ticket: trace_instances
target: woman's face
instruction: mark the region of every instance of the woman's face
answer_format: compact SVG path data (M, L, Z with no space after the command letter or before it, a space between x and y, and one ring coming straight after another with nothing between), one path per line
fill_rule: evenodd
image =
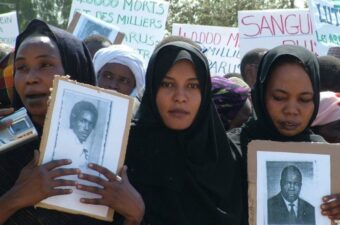
M313 98L314 94L311 81L308 75L300 65L288 63L290 64L284 64L273 70L268 83L265 96L266 109L274 125L280 134L287 136L293 136L298 134L306 128L314 111L314 105Z
M134 88L136 87L136 83L134 75L131 70L127 66L117 63L108 63L103 66L103 67L98 73L98 86L104 88L108 89L115 90L120 93L127 95L130 95Z
M56 44L49 37L43 36L37 36L33 37L29 37L25 39L17 50L17 53L14 65L15 69L15 78L14 76L15 87L24 105L31 114L34 121L42 125L47 111L47 101L50 95L50 89L52 85L55 73L56 74L64 75L64 71L59 51Z
M167 73L161 83L156 96L156 103L161 117L164 123L168 128L176 130L182 130L191 126L199 109L201 102L201 95L199 83L194 66L189 60L180 60L173 65Z

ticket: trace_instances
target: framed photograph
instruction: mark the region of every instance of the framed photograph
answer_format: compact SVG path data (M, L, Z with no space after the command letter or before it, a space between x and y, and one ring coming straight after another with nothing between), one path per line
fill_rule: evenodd
M133 101L131 97L112 91L103 89L69 80L65 77L56 76L54 80L51 100L46 118L40 149L41 154L39 163L43 164L52 160L63 159L71 159L73 164L66 166L72 168L79 168L82 172L100 176L95 172L87 168L87 164L91 162L105 167L116 173L122 168L124 161L126 148L132 113L132 109ZM80 202L80 198L92 198L97 197L96 195L73 188L73 193L69 195L49 197L41 202L36 206L78 214L82 214L103 220L112 221L113 217L113 210L105 206L100 206L84 204ZM68 178L77 179L77 176L71 176ZM79 183L87 184L82 179Z
M322 197L331 193L335 193L340 192L339 183L339 177L333 172L340 169L336 160L340 159L339 144L290 142L253 141L248 146L248 184L249 224L254 225L258 224L269 225L307 224L310 225L332 225L331 221L320 213L320 206L322 203Z
M107 38L114 44L121 44L125 35L121 32L119 27L112 24L107 23L93 16L86 14L85 14L79 12L75 12L74 16L67 29L67 30L80 39L83 40L89 36L92 35L97 34Z

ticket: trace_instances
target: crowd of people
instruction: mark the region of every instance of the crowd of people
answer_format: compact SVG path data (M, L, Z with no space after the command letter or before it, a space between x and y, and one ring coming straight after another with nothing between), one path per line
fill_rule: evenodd
M156 47L147 66L134 50L124 45L112 45L110 41L100 36L89 37L83 42L67 32L35 19L29 23L24 31L17 37L15 49L0 47L0 116L5 116L22 107L26 108L41 137L54 75L69 75L72 80L120 92L135 98L135 110L129 136L124 167L117 175L97 163L88 163L88 169L98 172L100 176L86 173L80 168L62 167L73 163L68 159L58 159L38 166L40 138L6 152L0 154L0 224L13 225L85 224L164 225L248 225L247 145L251 140L267 140L285 142L319 142L340 143L340 116L338 75L340 60L333 56L317 57L307 49L297 46L279 46L272 49L254 49L247 53L241 60L241 74L229 74L211 77L207 58L198 44L186 38L173 36L165 38ZM108 222L81 215L67 213L33 206L48 197L71 194L71 187L100 196L92 199L84 198L80 200L83 204L104 205L115 210L114 222ZM277 222L277 217L271 219L273 224L315 224L315 219L299 220L299 208L293 204L301 204L302 200L298 197L302 182L300 169L291 166L284 169L281 175L281 193L274 197L291 206L281 222ZM340 193L330 193L322 198L323 204L315 207L315 212L332 220L340 220ZM74 117L71 128L76 141L84 142L93 129L82 135L77 121ZM79 184L68 175L76 176L81 180L88 181L96 185ZM1 122L0 129L10 126L10 122ZM95 126L95 119L85 126ZM67 148L67 144L60 143L63 148Z

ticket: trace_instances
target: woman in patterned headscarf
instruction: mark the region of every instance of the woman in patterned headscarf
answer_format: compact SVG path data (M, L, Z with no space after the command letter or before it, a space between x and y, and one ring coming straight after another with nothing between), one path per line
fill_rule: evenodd
M212 97L219 115L226 130L234 128L239 127L245 122L246 122L251 114L252 109L251 107L251 103L249 99L250 95L250 88L245 83L246 87L242 86L234 81L223 77L219 77L215 76L217 77L212 77ZM241 81L239 78L232 78L234 79L238 79Z

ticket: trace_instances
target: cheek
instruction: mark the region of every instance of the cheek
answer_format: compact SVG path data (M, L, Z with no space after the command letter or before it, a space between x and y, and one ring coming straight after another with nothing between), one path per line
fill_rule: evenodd
M14 78L14 86L16 90L20 97L24 94L23 93L24 89L23 91L25 84L24 77L20 75L15 75Z

